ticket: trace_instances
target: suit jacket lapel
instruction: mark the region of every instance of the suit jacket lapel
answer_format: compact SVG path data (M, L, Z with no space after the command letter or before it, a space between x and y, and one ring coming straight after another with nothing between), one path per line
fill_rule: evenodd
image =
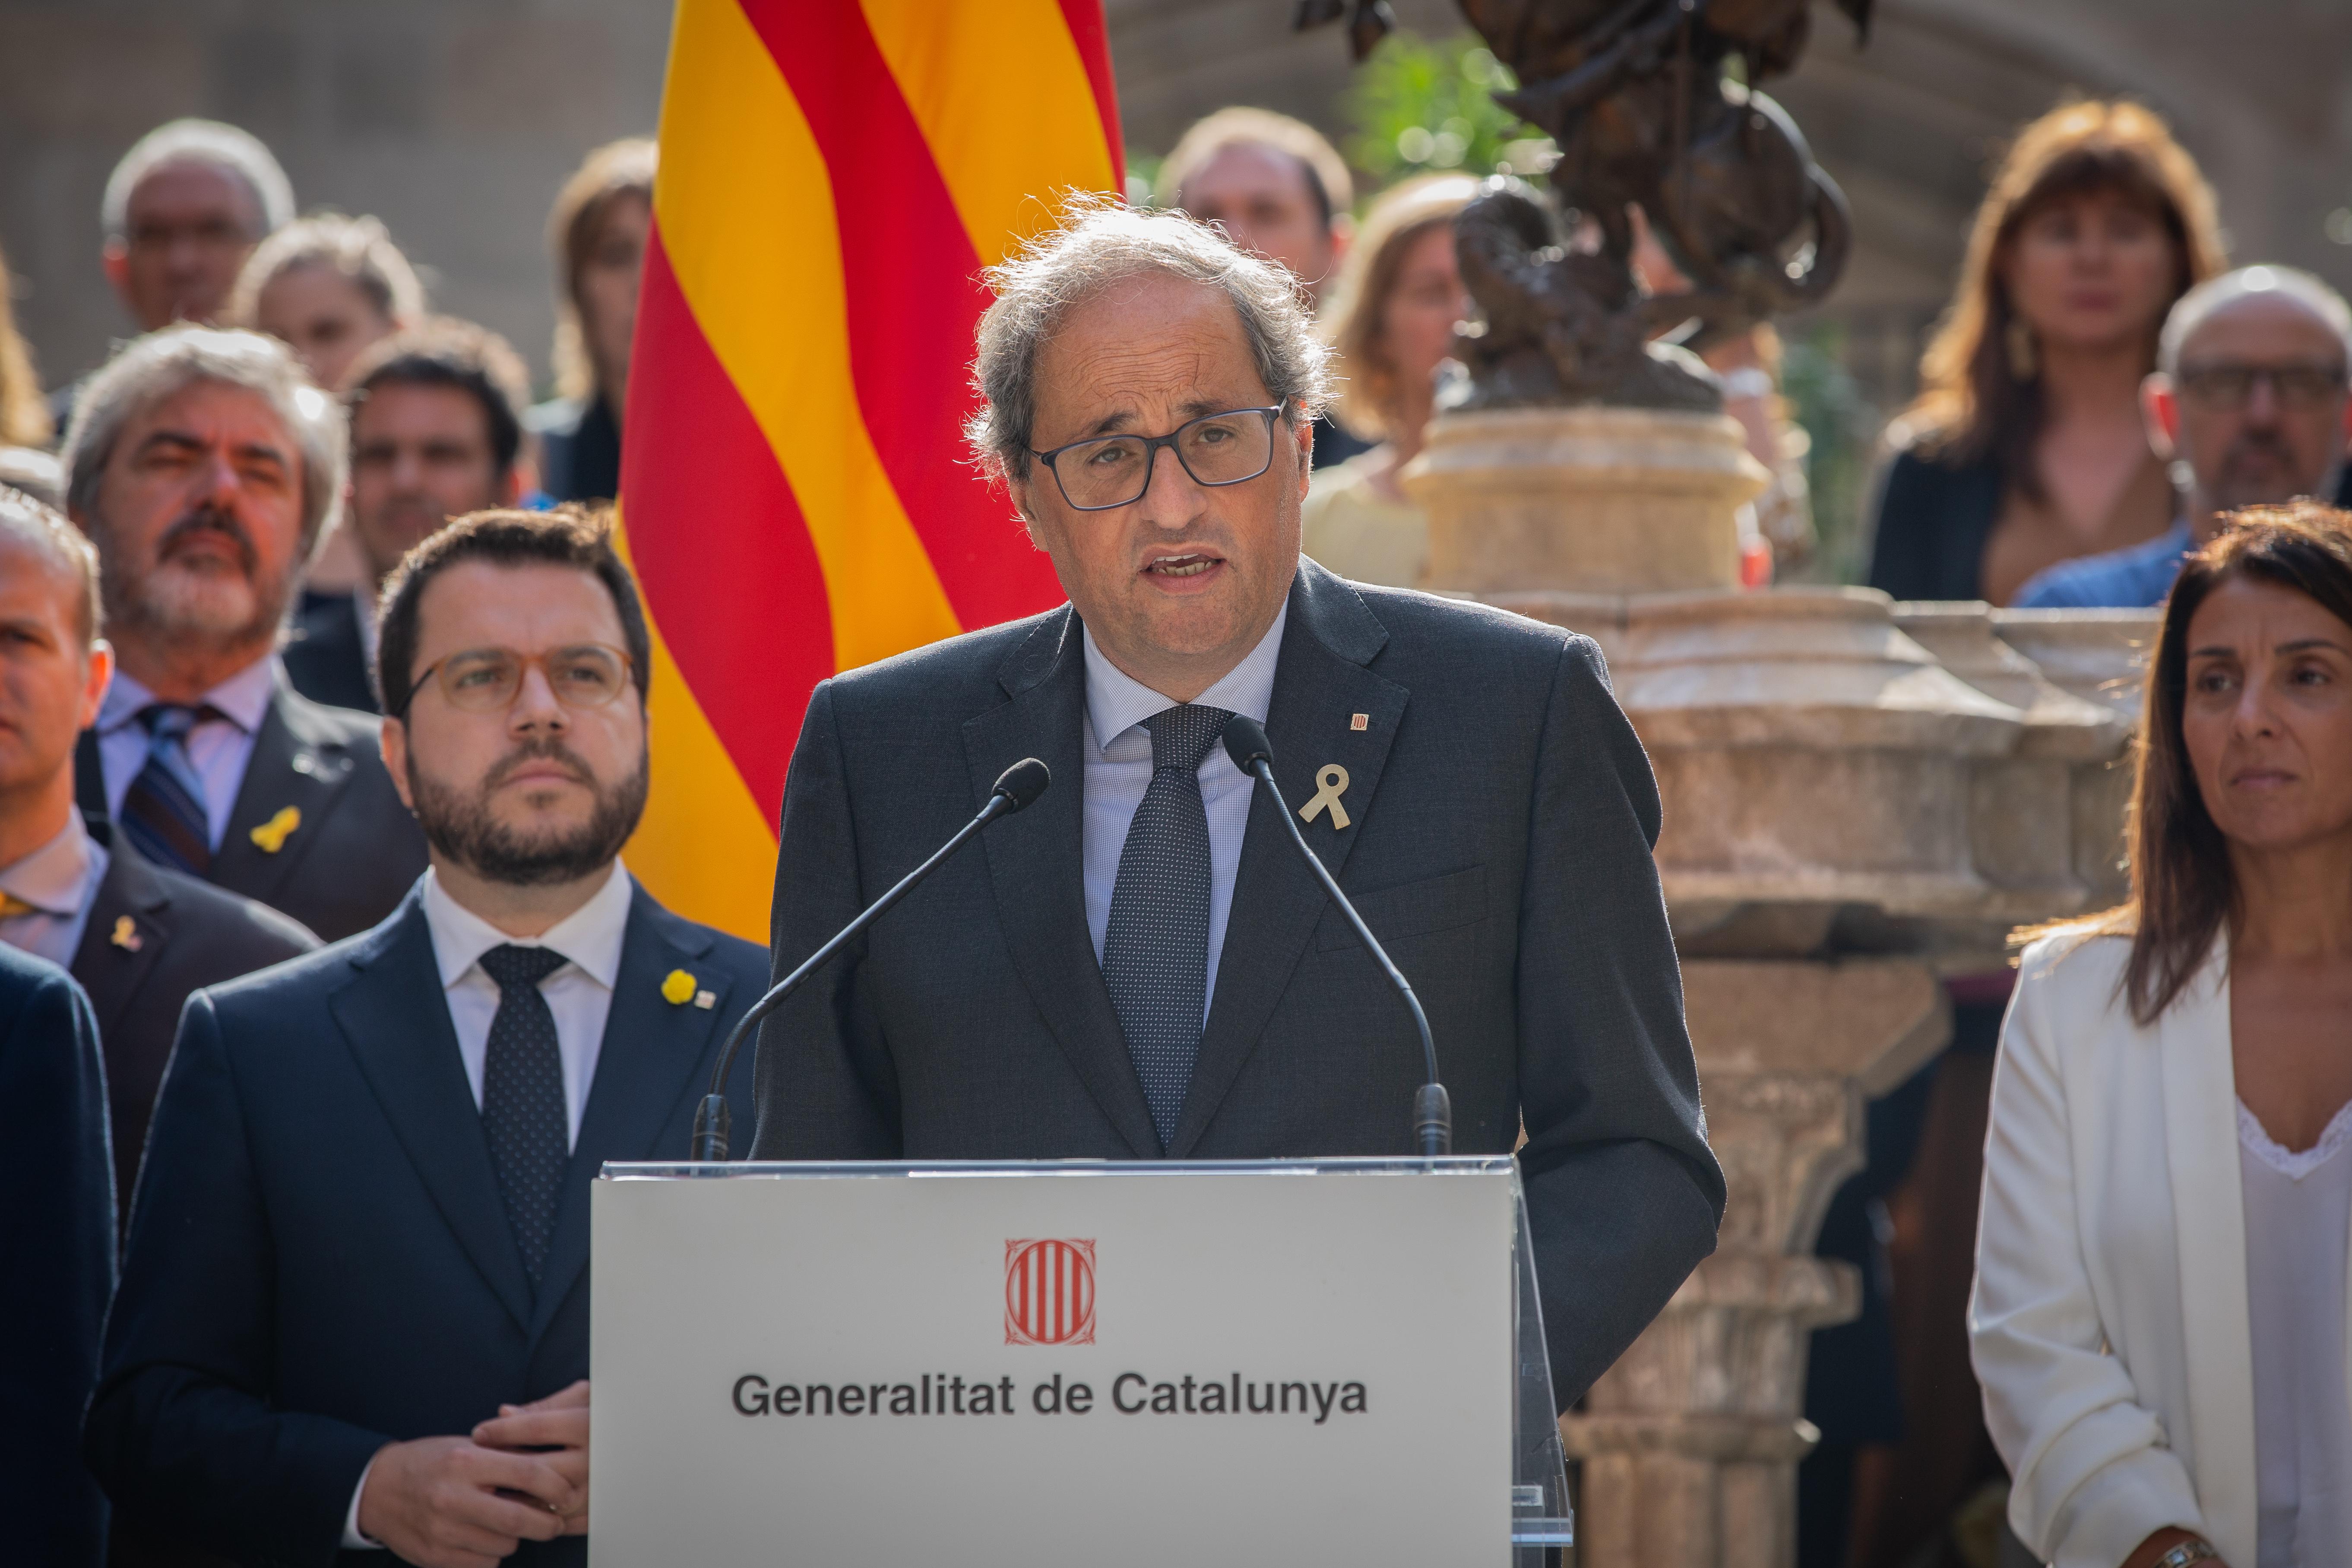
M1347 770L1348 784L1339 798L1350 825L1338 829L1328 808L1301 826L1309 846L1339 877L1369 815L1388 752L1406 706L1407 689L1365 668L1386 642L1385 631L1352 587L1304 558L1293 586L1267 721L1277 784L1294 814L1312 802L1321 769L1334 763ZM1259 1039L1329 901L1297 854L1265 791L1257 791L1250 811L1210 1014L1170 1156L1181 1158L1192 1151ZM1351 727L1358 712L1368 717L1365 730Z
M533 1316L532 1291L504 1213L503 1200L447 1011L428 928L417 894L413 893L391 920L359 941L349 959L358 974L330 998L330 1006L366 1080L446 1224L519 1327L529 1329Z
M318 837L320 828L350 780L355 762L340 744L331 744L310 725L309 706L285 684L281 674L260 727L224 837L207 873L207 879L267 903L282 889ZM299 812L299 825L270 851L256 842L252 833L290 805Z
M105 824L98 822L89 831L109 848L109 863L96 893L70 969L90 995L102 1042L115 1039L123 1013L172 938L168 912L170 897L148 866L121 844L110 842ZM131 943L115 940L117 923L127 916L132 922Z
M2230 1562L2252 1560L2257 1510L2250 1314L2244 1266L2245 1240L2232 1053L2226 937L2220 937L2207 963L2158 1020L2166 1121L2166 1152L2173 1200L2189 1400L2198 1426L2194 1464L2197 1494L2210 1536Z
M987 829L983 841L1000 919L1017 971L1053 1037L1104 1113L1139 1157L1157 1157L1160 1145L1099 970L1086 920L1082 843L1084 791L1083 726L1085 676L1079 624L1073 611L1046 618L1007 662L999 678L1012 701L967 721L963 729L975 812L1006 766L1033 754L1047 763L1055 783L1034 805Z
M590 1209L593 1184L607 1160L686 1160L685 1140L669 1148L660 1142L663 1129L677 1120L682 1100L700 1100L723 1020L730 1018L730 979L705 959L713 942L709 932L666 911L640 888L633 895L620 965L593 1080L571 1160L531 1327L533 1338L543 1331L589 1262ZM711 1007L670 1003L660 994L663 980L681 968L715 998Z

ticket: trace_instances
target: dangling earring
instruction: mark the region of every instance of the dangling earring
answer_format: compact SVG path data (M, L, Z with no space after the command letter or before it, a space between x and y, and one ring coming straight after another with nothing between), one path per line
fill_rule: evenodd
M2029 325L2021 317L2013 317L2006 328L2005 336L2006 357L2012 379L2021 384L2034 380L2038 371L2035 340Z

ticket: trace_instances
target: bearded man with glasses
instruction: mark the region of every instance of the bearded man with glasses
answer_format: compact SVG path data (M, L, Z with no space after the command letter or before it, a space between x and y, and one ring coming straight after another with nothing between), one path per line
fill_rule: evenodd
M299 961L191 998L159 1101L84 1449L124 1529L169 1562L200 1551L238 1561L319 1561L373 1546L425 1565L584 1564L588 1513L589 1184L604 1161L677 1157L725 1035L764 986L760 949L668 913L635 885L617 858L646 800L648 626L602 518L568 507L552 513L489 510L459 520L411 552L386 586L379 655L383 760L430 844L431 864L399 910L374 929ZM749 1113L751 1061L743 1059L730 1091Z
M812 698L786 785L773 920L775 972L793 968L971 816L1011 763L1043 758L1054 786L889 913L766 1021L754 1159L1204 1159L1411 1154L1422 1054L1407 1013L1304 866L1267 799L1218 742L1236 713L1265 726L1279 782L1305 832L1425 1004L1462 1152L1522 1153L1558 1396L1573 1401L1637 1334L1713 1244L1725 1186L1706 1142L1675 960L1653 857L1660 799L1591 640L1489 608L1348 584L1300 555L1300 521L1326 358L1294 278L1182 215L1086 204L990 279L997 297L979 332L973 445L1056 570L1068 605L834 678Z
M2158 454L2171 457L2183 510L2169 531L2141 544L2064 562L2030 579L2011 603L2014 608L2144 607L2164 601L2185 557L2218 536L2223 513L2310 497L2352 505L2346 458L2352 433L2352 390L2347 390L2347 366L2352 366L2352 307L2318 278L2295 268L2265 265L2242 268L2209 280L2183 296L2168 315L2159 342L2158 367L2143 384L2141 400L2150 442Z

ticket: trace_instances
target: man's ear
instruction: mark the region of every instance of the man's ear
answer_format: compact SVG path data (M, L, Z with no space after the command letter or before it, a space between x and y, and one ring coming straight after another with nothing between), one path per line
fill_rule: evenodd
M510 465L499 487L498 503L501 508L518 508L526 496L538 488L537 473L528 452L519 455L515 462Z
M115 657L110 643L100 637L90 645L88 654L85 684L79 707L79 727L87 731L94 726L115 668Z
M127 244L121 237L105 240L101 252L101 264L103 272L127 310L133 310L130 293Z
M379 738L380 753L403 805L414 814L415 808L410 787L406 760L406 740L404 724L402 720L387 715L381 720Z
M1314 422L1302 415L1296 421L1294 435L1299 453L1298 494L1303 501L1310 484L1313 468Z
M2169 460L2178 454L2180 415L2178 391L2171 377L2160 371L2149 374L2141 383L2140 396L2144 426L2150 447L2159 458Z

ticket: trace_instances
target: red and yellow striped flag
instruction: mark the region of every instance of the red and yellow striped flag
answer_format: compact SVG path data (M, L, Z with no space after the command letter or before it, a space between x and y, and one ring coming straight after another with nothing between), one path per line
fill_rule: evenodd
M975 323L991 299L979 274L1049 221L1061 192L1120 188L1120 144L1099 0L677 0L659 132L661 154L625 409L621 539L654 621L653 794L627 859L652 893L680 913L765 942L779 802L809 693L824 676L946 637L1048 608L1063 598L1046 558L1027 546L1010 510L967 461L960 426L974 407L967 376Z

